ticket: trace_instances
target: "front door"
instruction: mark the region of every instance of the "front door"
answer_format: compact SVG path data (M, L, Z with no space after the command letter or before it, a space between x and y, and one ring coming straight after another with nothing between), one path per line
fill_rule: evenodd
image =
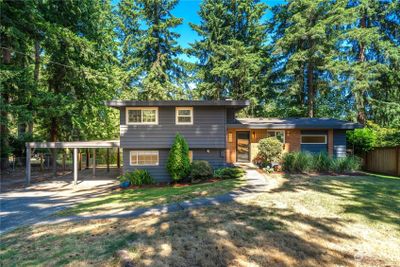
M236 161L239 162L249 162L250 160L250 132L248 131L240 131L236 132Z

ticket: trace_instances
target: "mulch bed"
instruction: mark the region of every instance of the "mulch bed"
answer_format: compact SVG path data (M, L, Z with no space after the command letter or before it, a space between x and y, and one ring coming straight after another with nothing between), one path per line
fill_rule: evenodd
M202 184L213 183L223 180L219 178L211 178L209 179L196 181L192 183L188 182L184 182L166 183L160 183L147 185L143 185L139 186L131 185L130 186L126 188L122 188L118 186L117 186L112 189L119 191L131 189L137 189L154 188L173 187L184 187L188 186Z

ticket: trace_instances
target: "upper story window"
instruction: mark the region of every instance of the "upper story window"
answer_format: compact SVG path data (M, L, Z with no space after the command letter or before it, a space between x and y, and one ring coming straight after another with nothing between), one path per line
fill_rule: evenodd
M283 130L269 130L271 131L267 131L267 137L275 137L281 142L284 144L285 144L285 131Z
M129 124L158 124L158 108L154 107L146 108L148 107L142 107L138 108L134 107L136 108L127 108L126 111L126 123Z
M191 107L176 107L176 124L186 124L188 125L193 124L193 108Z
M327 144L327 136L325 135L307 135L303 134L301 137L301 144Z

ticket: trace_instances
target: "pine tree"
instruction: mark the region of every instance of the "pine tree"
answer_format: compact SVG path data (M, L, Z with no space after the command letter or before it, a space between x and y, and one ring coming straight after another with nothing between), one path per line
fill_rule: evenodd
M397 116L389 111L392 110L400 110L398 103L399 98L395 88L400 84L398 79L399 65L400 44L398 30L400 26L399 18L400 8L397 1L386 1L358 0L356 1L349 1L345 16L343 18L342 23L343 33L339 36L340 50L340 68L343 74L346 78L346 84L351 90L354 99L358 122L365 124L368 118L373 118L373 114L386 113L393 119Z
M249 99L261 90L260 74L264 63L263 45L265 38L265 25L261 24L261 19L265 12L266 6L258 1L250 0L235 1L225 0L207 0L202 3L199 14L202 19L200 25L191 24L191 27L203 38L191 45L190 53L198 57L199 61L197 68L197 77L200 82L197 89L200 96L204 98L213 99L220 99L226 97L232 97L238 99Z
M343 8L343 3L339 3L333 4L332 1L322 0L315 1L311 0L304 1L288 1L288 3L274 8L274 15L270 26L273 31L274 36L273 43L273 50L275 66L275 81L276 89L283 97L286 101L286 105L293 106L294 115L301 116L306 114L310 117L314 117L318 113L317 100L321 93L325 91L329 96L329 73L327 70L333 59L335 34L334 27L337 18Z
M176 6L178 0L170 0L166 1L158 0L125 0L120 3L118 12L120 24L120 37L122 44L122 63L124 70L128 72L125 87L135 87L139 89L138 98L144 100L179 99L183 97L183 93L180 86L185 75L184 67L181 61L178 57L182 52L182 48L178 45L177 39L180 35L172 30L182 23L182 19L174 17L171 13L172 9Z

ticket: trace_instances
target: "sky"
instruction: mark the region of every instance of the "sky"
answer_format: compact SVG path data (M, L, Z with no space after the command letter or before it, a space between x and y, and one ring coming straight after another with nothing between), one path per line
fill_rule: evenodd
M200 18L198 12L200 8L201 0L180 0L175 8L172 12L173 15L179 18L183 18L183 23L176 27L174 31L181 35L179 39L178 38L178 43L184 48L190 47L190 43L192 43L199 38L197 34L189 27L189 22L196 24L200 24ZM261 2L265 3L270 6L272 6L286 2L283 0L261 0ZM272 15L269 11L265 16L265 19L267 19ZM116 5L120 0L112 0L113 5ZM189 61L193 61L193 58L187 58L186 56L182 56Z

